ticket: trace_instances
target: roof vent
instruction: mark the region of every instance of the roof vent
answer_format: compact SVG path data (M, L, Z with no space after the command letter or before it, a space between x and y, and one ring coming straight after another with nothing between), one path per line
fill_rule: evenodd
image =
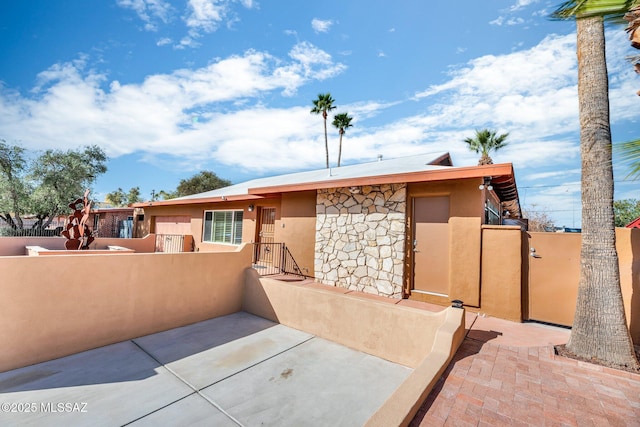
M378 162L382 161L383 157L383 155L382 154L378 154L377 159Z

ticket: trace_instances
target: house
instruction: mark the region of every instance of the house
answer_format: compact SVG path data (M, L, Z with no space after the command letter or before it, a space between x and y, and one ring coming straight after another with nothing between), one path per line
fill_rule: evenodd
M93 233L94 237L103 237L130 238L134 235L133 230L134 208L130 207L99 207L91 210L87 224L88 223Z
M640 228L640 216L625 226L625 228Z
M506 218L512 223L521 219L519 199L512 164L502 164L465 167L453 167L449 153L432 153L407 157L256 179L211 191L170 200L133 204L145 211L143 227L151 233L194 235L194 251L233 251L242 243L284 243L304 275L312 276L322 283L394 298L426 296L448 302L449 271L451 262L445 259L454 248L447 249L455 238L448 226L452 218L459 218L454 232L479 244L481 224L501 225ZM465 262L465 253L472 245L465 243L455 254L460 264Z

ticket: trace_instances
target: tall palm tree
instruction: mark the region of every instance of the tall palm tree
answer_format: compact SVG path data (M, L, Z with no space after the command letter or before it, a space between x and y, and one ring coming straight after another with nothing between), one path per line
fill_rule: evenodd
M312 101L314 106L310 112L313 114L321 114L323 118L324 122L325 149L326 153L326 167L329 168L329 151L328 147L327 126L327 118L328 112L336 108L333 104L336 101L332 98L330 93L323 94L319 94L317 99Z
M608 78L605 55L604 17L620 16L629 9L633 2L628 0L576 0L563 3L551 16L557 19L575 19L577 27L578 86L582 173L582 235L580 280L574 321L567 349L579 357L594 358L619 366L625 366L640 369L627 326L621 291L618 258L616 250L613 202L614 194L608 90Z
M496 151L507 145L506 138L508 137L509 133L498 135L495 130L487 129L476 130L476 135L473 137L464 138L464 142L468 144L469 149L477 153L481 153L482 155L477 165L485 165L494 164L489 154L492 151Z
M348 113L340 113L335 115L333 120L332 125L338 129L340 137L339 140L339 149L337 166L340 167L341 161L342 142L343 136L347 128L352 127L351 122L353 118L348 115Z

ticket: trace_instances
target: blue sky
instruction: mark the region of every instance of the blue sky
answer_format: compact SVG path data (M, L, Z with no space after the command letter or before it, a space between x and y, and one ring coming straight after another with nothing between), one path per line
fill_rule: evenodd
M449 151L456 166L476 165L478 156L468 150L462 140L484 126L509 133L509 146L492 156L495 162L513 162L523 209L545 211L560 225L580 226L580 174L575 23L551 21L546 17L561 2L538 0L460 0L447 2L359 0L318 2L231 0L105 0L100 2L33 0L1 3L0 16L0 138L35 151L50 148L68 149L96 143L109 154L108 172L97 179L93 195L98 200L114 189L138 186L147 199L152 190L174 190L180 180L207 169L235 183L258 177L324 167L324 137L321 117L308 113L318 93L330 92L336 101L336 112L347 112L355 118L343 140L343 165L376 159L378 154L391 158L435 151ZM607 34L613 142L621 142L639 137L640 80L624 57L633 53L622 27L611 27ZM637 182L625 182L626 169L616 167L616 198L640 198ZM332 166L337 160L338 133L330 127L329 139Z

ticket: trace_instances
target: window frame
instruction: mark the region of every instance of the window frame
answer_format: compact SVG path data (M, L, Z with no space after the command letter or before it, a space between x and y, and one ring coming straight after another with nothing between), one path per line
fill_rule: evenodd
M244 209L216 209L212 210L204 210L203 214L202 243L234 246L238 246L242 244L243 225L244 215ZM230 241L215 241L215 229L214 227L216 214L231 214L230 231ZM207 214L210 213L211 215L209 230L209 236L206 235L207 229ZM223 240L227 233L223 230ZM238 212L240 215L239 221L237 217ZM227 224L225 218L225 229ZM238 230L240 235L237 235ZM238 222L239 224L239 231L238 228Z

